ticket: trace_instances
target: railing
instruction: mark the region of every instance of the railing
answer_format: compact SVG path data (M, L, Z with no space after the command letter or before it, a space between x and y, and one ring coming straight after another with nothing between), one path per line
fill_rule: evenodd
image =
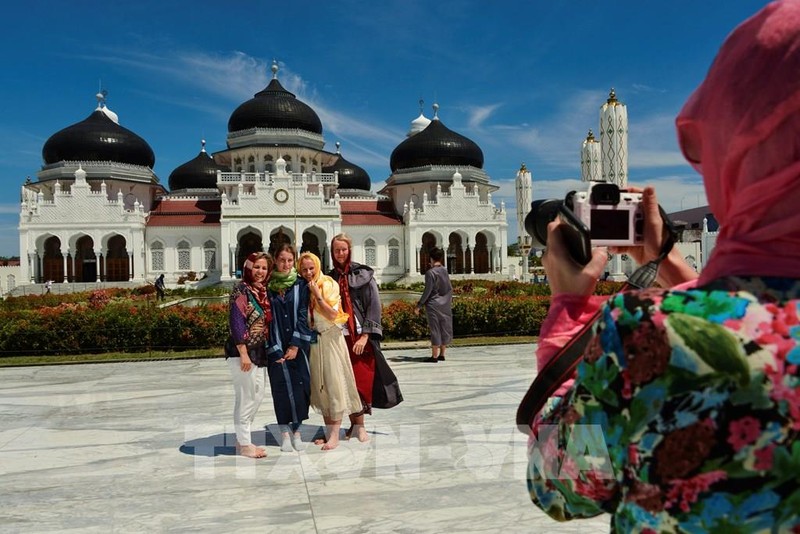
M272 173L250 172L220 172L218 175L218 182L227 183L257 183L255 182L274 184L276 180L276 174ZM334 184L338 183L338 177L336 173L292 173L289 177L292 183L297 184L313 184L317 183L330 184Z

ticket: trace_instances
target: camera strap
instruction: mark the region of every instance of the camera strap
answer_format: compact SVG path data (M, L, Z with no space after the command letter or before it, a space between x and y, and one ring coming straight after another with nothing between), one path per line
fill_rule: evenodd
M530 434L534 419L544 406L547 401L563 383L572 377L578 364L581 360L585 349L592 337L594 324L599 317L602 310L602 306L568 343L557 352L539 372L520 403L516 415L516 423L519 430L526 434ZM677 233L674 226L663 209L659 206L661 216L668 233L657 258L639 267L628 279L621 291L650 287L656 281L659 265L671 251L677 238Z

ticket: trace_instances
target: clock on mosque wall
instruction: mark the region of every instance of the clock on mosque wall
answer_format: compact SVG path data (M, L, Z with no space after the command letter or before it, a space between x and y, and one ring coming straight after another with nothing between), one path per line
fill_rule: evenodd
M279 203L284 203L288 200L289 196L289 194L287 190L283 189L279 189L275 191L274 196L275 201Z

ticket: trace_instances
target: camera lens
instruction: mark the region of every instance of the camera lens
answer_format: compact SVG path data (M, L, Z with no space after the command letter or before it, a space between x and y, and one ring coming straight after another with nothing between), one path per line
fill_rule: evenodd
M562 204L562 200L553 199L545 199L531 202L531 209L525 219L525 229L530 234L533 239L533 246L539 248L546 247L547 235L547 225L555 219L558 213L559 206Z

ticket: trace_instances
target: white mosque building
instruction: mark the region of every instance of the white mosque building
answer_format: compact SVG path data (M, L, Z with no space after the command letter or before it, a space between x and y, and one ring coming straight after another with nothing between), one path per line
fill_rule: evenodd
M154 173L155 153L144 139L121 125L118 116L105 105L105 94L98 95L98 107L85 119L55 133L43 144L43 167L21 188L19 285L38 283L144 283L164 274L167 284L194 278L211 282L235 279L246 256L255 251L271 251L285 241L320 255L324 267L330 267L329 242L336 233L347 232L354 240L353 258L374 268L379 282L421 280L428 266L428 251L435 246L446 250L448 268L454 277L503 278L508 264L506 206L491 199L497 188L483 169L484 155L478 144L444 126L435 105L432 120L420 113L390 157L391 174L377 192L372 192L372 180L362 168L344 159L337 143L335 151L326 150L322 124L316 112L281 85L274 63L270 84L234 110L228 120L227 149L210 155L203 146L198 155L173 171L164 185Z

